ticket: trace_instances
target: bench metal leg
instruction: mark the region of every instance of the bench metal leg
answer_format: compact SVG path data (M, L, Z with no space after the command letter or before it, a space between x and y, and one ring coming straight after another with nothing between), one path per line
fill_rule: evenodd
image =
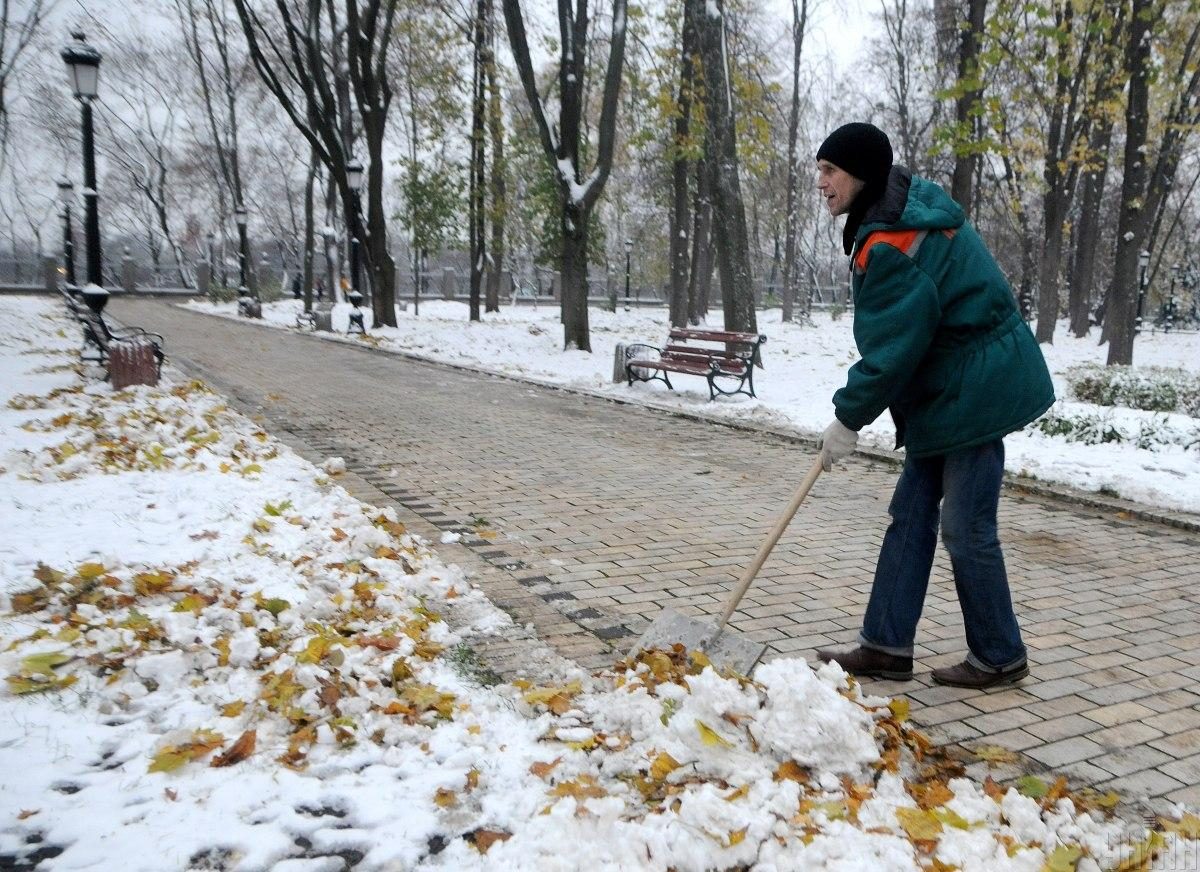
M656 370L654 375L644 378L634 374L633 370L637 365L637 361L631 361L626 364L626 374L628 382L628 386L632 387L635 379L640 382L648 382L656 380L662 380L670 390L674 390L672 385L666 372L661 370Z

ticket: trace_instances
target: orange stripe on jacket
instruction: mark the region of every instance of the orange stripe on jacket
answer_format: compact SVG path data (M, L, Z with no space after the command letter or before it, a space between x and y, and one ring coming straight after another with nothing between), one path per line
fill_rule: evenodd
M865 271L869 252L876 243L888 243L907 255L910 248L923 231L917 230L902 230L892 231L883 230L873 232L866 238L855 259L855 263L860 271Z

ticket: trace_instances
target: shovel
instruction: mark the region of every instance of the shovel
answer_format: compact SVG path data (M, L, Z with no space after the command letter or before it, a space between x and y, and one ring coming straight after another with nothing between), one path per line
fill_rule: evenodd
M666 607L640 637L632 653L652 648L669 648L675 643L681 643L689 650L702 650L714 665L731 669L739 674L748 676L767 648L765 644L755 642L739 634L725 632L726 624L823 469L818 457L800 484L791 501L758 549L750 565L742 575L716 624L686 615Z

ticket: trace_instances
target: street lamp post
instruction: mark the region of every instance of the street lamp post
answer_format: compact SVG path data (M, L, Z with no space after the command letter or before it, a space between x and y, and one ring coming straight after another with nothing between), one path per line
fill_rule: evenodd
M247 231L248 213L244 206L240 204L234 210L236 223L238 227L239 239L239 297L249 296L247 281Z
M1170 294L1166 311L1164 329L1166 333L1172 330L1176 307L1176 289L1178 277L1180 269L1180 265L1176 263L1171 266L1171 277Z
M326 270L329 284L329 296L328 301L331 306L337 299L336 288L337 279L336 266L337 251L336 232L332 225L326 225L324 229Z
M347 183L352 195L352 207L354 211L354 221L350 229L350 246L351 294L358 294L361 301L360 270L360 243L357 230L362 225L360 194L364 170L362 163L354 159L346 166Z
M626 239L624 243L626 256L625 273L625 301L624 308L627 313L630 309L630 277L631 255L634 243L632 239Z
M1134 333L1138 336L1142 330L1144 299L1149 277L1148 270L1151 255L1148 250L1143 249L1138 256L1139 275L1138 282L1138 294Z
M246 317L255 318L261 317L261 305L256 294L248 289L249 254L248 249L247 231L248 213L243 204L239 203L235 208L234 212L239 234L239 271L238 310L240 314Z
M59 196L62 207L63 229L63 251L66 289L72 294L77 294L74 254L73 231L71 219L71 207L74 196L74 187L71 181L65 178L58 181Z
M88 286L103 287L102 258L98 218L98 196L95 161L94 131L91 104L98 92L98 80L101 55L96 49L86 43L83 32L73 32L75 41L62 50L61 55L68 67L75 96L80 101L82 109L82 141L84 170L85 230L87 261L87 282Z

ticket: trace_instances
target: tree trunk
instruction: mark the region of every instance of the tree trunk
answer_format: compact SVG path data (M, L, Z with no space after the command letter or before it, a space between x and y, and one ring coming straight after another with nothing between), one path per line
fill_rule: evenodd
M793 317L793 309L799 288L799 275L797 260L797 248L799 227L798 206L799 187L797 150L800 106L799 79L802 47L807 15L807 0L792 0L792 32L793 46L792 91L788 126L787 177L783 279L782 321L791 322Z
M485 253L485 238L486 226L484 197L486 173L486 158L484 144L484 36L485 0L478 0L475 19L472 23L473 64L469 177L469 240L470 266L469 321L480 321L480 306Z
M504 242L507 207L506 169L503 150L504 140L500 92L496 71L494 12L493 0L486 0L487 30L487 55L485 59L485 70L489 97L488 127L492 149L492 159L490 167L490 207L491 241L485 312L499 312L501 276L504 267L505 247Z
M1047 190L1043 198L1044 230L1038 284L1038 312L1036 336L1039 342L1052 343L1057 319L1060 300L1059 292L1062 243L1064 234L1065 206L1065 196L1056 184Z
M717 260L721 278L725 330L742 332L757 332L747 225L738 167L735 115L728 58L725 48L725 19L722 0L706 0L704 7L697 10L706 87L706 104L709 127L708 142L712 149L714 222L722 230L717 239Z
M561 315L564 332L564 348L590 352L589 312L587 302L587 252L588 214L579 214L568 203L563 210L563 248L561 264Z
M1090 149L1095 163L1084 173L1080 212L1075 239L1075 255L1071 272L1069 303L1070 330L1075 337L1081 338L1087 335L1090 328L1090 308L1094 297L1093 290L1098 246L1101 229L1101 215L1104 187L1108 169L1113 123L1109 120L1100 124L1093 133Z
M693 315L689 292L689 254L691 227L691 218L689 214L689 167L685 147L690 135L692 94L695 89L694 58L697 46L693 3L685 3L683 13L679 94L674 134L672 169L672 187L673 197L670 227L669 251L671 275L670 322L672 326L685 326Z
M1132 365L1138 301L1138 256L1145 242L1147 221L1143 205L1148 172L1144 148L1147 139L1149 110L1149 81L1151 69L1150 22L1153 7L1151 0L1132 0L1126 56L1126 70L1129 74L1129 86L1125 113L1126 135L1123 179L1117 237L1117 249L1107 315L1110 340L1107 365Z
M967 137L967 142L957 142L951 189L951 196L971 216L974 212L974 196L973 185L976 167L979 160L976 146L978 121L975 114L983 91L978 68L979 43L983 32L986 12L986 0L968 0L967 22L962 31L959 45L958 90L955 106L955 116L959 137Z
M711 178L710 161L702 157L696 164L696 191L695 196L692 265L688 288L689 306L689 322L694 325L702 323L707 317L710 299L713 259Z

